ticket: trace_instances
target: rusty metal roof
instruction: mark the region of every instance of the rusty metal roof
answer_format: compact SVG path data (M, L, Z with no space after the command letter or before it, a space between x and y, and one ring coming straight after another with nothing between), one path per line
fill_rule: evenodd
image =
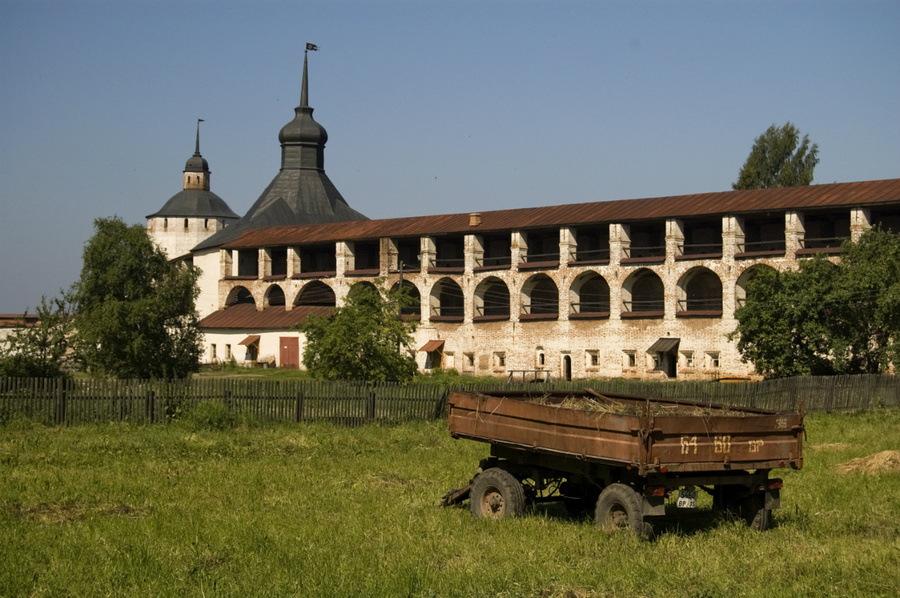
M257 310L254 304L247 303L230 306L212 313L201 320L199 326L203 329L253 329L257 330L272 329L289 329L296 325L306 321L310 314L328 315L332 308L327 306L297 306L288 311L284 306L276 306L268 307L261 311Z
M246 231L237 238L222 246L229 249L309 244L327 242L430 235L480 233L516 229L623 222L746 214L792 209L805 210L823 210L861 205L900 204L900 179L880 180L785 188L730 191L654 198L622 200L481 212L481 223L471 227L469 213L293 226L278 226Z
M418 350L421 352L431 352L439 350L444 346L445 342L444 340L430 340Z

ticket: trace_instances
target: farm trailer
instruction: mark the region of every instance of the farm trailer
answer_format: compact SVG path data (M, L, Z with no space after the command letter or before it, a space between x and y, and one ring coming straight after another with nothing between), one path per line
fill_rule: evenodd
M469 484L444 496L445 506L468 500L474 517L498 519L522 514L527 502L562 501L574 512L593 509L598 527L626 527L645 535L652 533L651 520L666 514L666 498L675 499L675 508L696 509L698 489L712 495L712 508L743 518L753 529L767 530L772 510L780 507L782 480L768 477L771 470L781 468L802 469L803 412L779 412L677 400L660 400L607 393L603 394L587 389L583 393L531 391L494 393L452 392L449 398L449 429L453 437L490 443L491 456L483 461Z

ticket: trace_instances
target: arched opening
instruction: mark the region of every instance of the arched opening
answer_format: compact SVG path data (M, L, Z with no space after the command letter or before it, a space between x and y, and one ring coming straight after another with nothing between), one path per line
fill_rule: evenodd
M482 281L476 288L474 295L474 304L475 310L474 321L509 319L510 314L510 294L506 283L496 277L489 277Z
M401 304L400 311L400 316L410 316L416 318L421 317L421 296L417 287L412 282L404 280L402 284L398 283L393 286L392 291L396 292L402 290L403 296L400 300Z
M243 286L237 286L230 291L226 301L226 307L229 306L241 304L251 304L255 305L255 300L251 292Z
M664 284L660 277L654 272L648 269L639 269L627 278L623 284L622 290L623 306L623 317L662 317L664 313Z
M678 284L678 304L676 316L696 315L714 317L721 316L722 310L722 283L718 276L712 271L706 268L698 267L690 270L682 277Z
M462 321L464 314L464 298L462 290L459 284L452 279L446 277L437 281L432 288L430 295L430 307L431 319L437 321Z
M610 306L610 292L609 285L603 277L595 272L586 272L575 279L570 287L569 293L570 309L570 319L604 318L609 316Z
M550 319L558 317L559 305L559 295L556 283L548 276L544 274L538 274L528 279L523 286L521 294L522 308L521 319Z
M265 300L265 305L270 307L273 306L285 306L285 295L282 289L277 285L271 285L266 293Z
M332 288L320 281L312 281L304 286L300 291L294 301L294 306L326 306L333 307L337 304L335 294Z

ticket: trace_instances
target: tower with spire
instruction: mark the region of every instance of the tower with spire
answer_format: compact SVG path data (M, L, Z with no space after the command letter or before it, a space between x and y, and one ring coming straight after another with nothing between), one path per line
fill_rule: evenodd
M151 238L167 255L169 259L188 259L192 248L239 219L222 198L210 191L210 172L207 160L203 158L200 152L199 126L203 119L198 119L194 154L187 160L183 173L183 189L170 198L160 210L148 216L147 228Z
M235 239L247 230L280 226L288 226L348 221L369 220L366 216L350 207L324 171L324 148L329 136L324 127L314 120L308 98L308 59L305 53L303 67L300 101L300 105L295 108L295 118L281 129L279 136L281 148L281 169L249 210L238 222L199 244L194 250L199 251L215 248Z

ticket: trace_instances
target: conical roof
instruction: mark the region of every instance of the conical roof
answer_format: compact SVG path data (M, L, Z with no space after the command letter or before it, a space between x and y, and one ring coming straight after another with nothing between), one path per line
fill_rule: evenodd
M236 238L246 229L276 226L314 224L329 222L368 220L366 216L351 208L324 171L324 147L328 138L327 131L312 118L313 109L308 106L308 65L306 55L304 61L300 106L295 109L295 118L280 130L279 139L282 149L281 169L250 209L238 222L227 227L196 246L194 250L216 247Z
M185 183L183 190L172 196L159 211L147 216L147 218L164 217L183 217L216 218L228 220L236 220L240 217L233 212L223 199L209 190L209 180L210 172L207 160L200 155L199 136L199 123L203 119L198 119L195 147L195 152L186 162L184 173L197 173L203 175L204 184L197 186L189 186Z

